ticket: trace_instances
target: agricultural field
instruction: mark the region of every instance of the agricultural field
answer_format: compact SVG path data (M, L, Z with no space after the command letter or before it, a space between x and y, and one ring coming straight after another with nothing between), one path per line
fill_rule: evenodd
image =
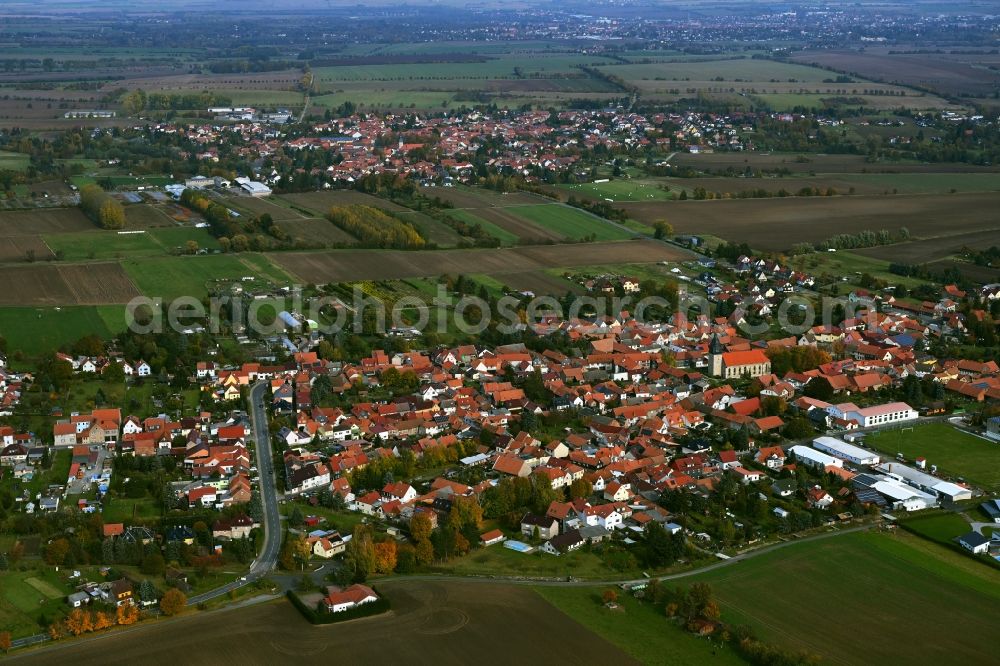
M865 436L865 443L891 457L901 452L906 459L911 461L918 457L926 457L929 466L936 464L940 473L961 478L990 492L1000 491L1000 446L987 440L961 431L944 423L934 423L910 428L885 431Z
M81 305L93 305L125 303L139 294L137 287L117 263L95 263L89 264L43 265L39 264L0 267L0 282L6 286L0 294L0 306Z
M150 233L139 233L121 234L111 231L92 230L94 231L49 235L45 236L45 242L53 252L61 253L62 258L69 261L101 260L129 257L152 256L164 253L163 246L158 243Z
M680 666L700 666L707 663L725 665L746 663L733 651L715 641L696 637L670 622L658 609L616 589L622 610L613 612L603 605L601 596L605 588L551 586L534 588L535 592L559 610L641 662L648 664L668 664Z
M4 238L0 242L0 262L41 261L55 258L53 251L40 236L15 236Z
M304 216L287 205L281 205L268 199L253 197L230 197L225 200L225 204L250 217L269 213L274 221L301 220Z
M144 229L173 226L177 223L168 215L164 211L161 207L145 204L136 204L125 207L126 219L126 227L129 229Z
M520 636L533 660L556 662L565 659L566 644L595 661L627 665L639 662L567 616L556 611L529 588L452 582L383 581L374 585L392 601L391 614L353 621L348 625L312 626L284 599L220 613L191 615L167 622L153 623L129 632L105 635L100 641L63 643L22 656L24 663L50 664L55 659L71 657L77 665L106 664L109 652L124 661L140 660L153 664L176 662L176 654L199 654L199 659L241 662L285 662L289 660L339 660L354 663L386 662L397 663L413 659L415 654L428 663L462 662L475 654L481 663L508 663L511 636ZM218 640L221 631L229 637L224 643ZM395 639L385 640L388 631Z
M480 220L485 223L500 228L508 237L512 236L521 241L530 242L559 241L564 239L564 235L555 230L536 223L519 214L519 210L527 206L512 206L503 208L484 208L467 210L463 209L448 212L458 215L459 219L474 220Z
M294 240L313 247L317 244L327 246L338 245L338 246L355 244L358 240L327 220L319 218L301 218L293 220L287 220L275 223Z
M450 217L470 225L479 225L485 231L492 236L500 240L503 245L516 245L520 239L520 236L507 230L473 211L454 209L445 213Z
M374 280L437 276L445 273L454 274L484 273L490 275L604 263L649 263L666 260L679 261L691 257L685 250L652 241L631 241L625 242L587 243L567 245L549 245L503 249L472 249L420 252L369 250L287 253L272 253L267 256L278 265L304 282L320 284L358 280Z
M92 230L97 227L77 208L51 208L25 211L11 211L0 212L0 238L4 238L16 236L30 236Z
M635 235L583 210L558 204L543 204L532 206L519 206L509 211L516 215L569 239L593 238L600 241L622 240L631 238Z
M686 178L670 177L650 179L620 179L607 182L557 186L553 189L563 200L571 196L616 202L641 202L673 200L683 191L691 198L696 188L702 188L722 198L727 195L735 196L744 191L762 190L776 196L782 190L793 195L805 188L818 189L824 192L831 189L841 195L946 194L968 192L1000 192L1000 174L984 173L834 174L809 176L759 177L700 177Z
M420 231L422 236L429 242L435 244L439 247L455 247L465 239L449 226L422 213L415 211L397 212L400 219L411 224Z
M449 203L456 209L476 209L547 203L547 199L538 195L527 192L518 191L501 193L486 189L457 186L455 187L421 187L419 192L430 199L439 198Z
M976 97L991 94L1000 83L1000 73L988 65L1000 64L996 54L981 53L971 54L917 54L891 53L885 48L874 48L864 52L828 50L818 51L806 51L796 54L792 59L799 63L812 64L873 79L934 90L943 94Z
M10 349L19 350L30 356L57 349L63 345L78 340L82 335L91 333L107 339L125 329L124 305L107 305L102 306L73 306L37 308L29 307L0 307L0 335L7 339Z
M1000 593L1000 571L907 534L853 533L786 547L715 571L685 578L684 583L703 582L711 584L721 605L723 619L734 624L749 624L763 640L818 654L826 661L842 664L990 662L996 649L992 639ZM934 640L913 640L913 636L933 636ZM914 609L935 609L925 614ZM790 580L808 583L788 585Z
M708 234L737 242L746 242L758 250L786 250L798 242L819 243L837 234L884 229L895 232L904 227L908 228L913 241L925 238L938 238L998 228L990 213L1000 205L1000 195L989 193L981 194L872 196L810 197L794 197L774 199L723 200L646 203L624 203L620 205L630 216L648 225L659 219L667 219L678 233Z
M810 176L817 174L856 174L863 177L869 174L886 174L893 176L918 173L933 174L996 173L996 168L959 163L883 162L869 162L864 155L763 152L731 152L697 153L680 152L670 157L669 164L679 167L689 167L707 173L725 173L728 169L741 173L748 167L765 171L786 170L792 174Z
M157 257L139 260L126 259L121 263L125 271L133 280L144 295L168 299L184 296L204 297L213 282L239 280L247 277L283 284L289 280L286 274L266 260L263 255L243 254L239 255L217 255L182 257Z
M584 293L584 288L578 284L565 279L561 276L553 275L546 271L539 270L534 271L498 274L494 277L511 289L523 292L530 292L536 295L545 295L564 296L567 292Z
M319 216L325 216L331 207L339 206L362 205L369 206L391 212L407 211L408 209L390 201L361 192L352 190L335 190L281 195L279 198L302 208L313 211Z

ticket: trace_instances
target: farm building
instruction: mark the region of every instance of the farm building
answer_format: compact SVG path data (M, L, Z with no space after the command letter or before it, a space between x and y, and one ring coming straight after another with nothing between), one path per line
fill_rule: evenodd
M272 192L270 188L262 183L255 181L253 181L245 177L239 177L235 179L240 188L247 194L254 197L265 197L270 196Z
M834 456L852 464L869 466L876 465L881 461L879 455L873 452L832 437L823 436L813 439L813 447L820 451Z

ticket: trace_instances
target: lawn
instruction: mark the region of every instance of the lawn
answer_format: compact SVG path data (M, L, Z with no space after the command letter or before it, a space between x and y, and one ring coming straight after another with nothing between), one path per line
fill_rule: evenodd
M957 514L949 512L921 512L911 518L905 519L906 527L917 534L933 541L949 544L954 543L954 539L969 532L971 528L969 522Z
M93 334L106 338L123 330L125 325L124 307L119 305L100 306L75 306L36 308L26 307L0 307L0 334L6 339L11 350L19 350L29 356L52 350L77 340L84 335Z
M891 456L901 452L908 461L920 457L926 457L928 466L937 465L939 472L961 478L986 490L993 492L1000 490L1000 445L966 433L944 423L933 423L903 430L887 431L870 435L864 439L868 445Z
M122 265L142 292L149 296L159 296L168 299L185 296L203 297L207 292L209 284L217 280L239 280L245 277L277 280L283 283L290 281L288 277L260 255L243 254L239 255L216 255L185 257L167 257L138 260L126 259Z
M129 523L136 520L153 519L161 518L162 512L162 505L156 500L152 498L131 499L123 498L107 499L102 512L102 518L105 523Z
M749 624L763 640L817 653L830 663L859 664L884 663L988 663L995 658L994 634L1000 591L1000 572L932 543L907 534L854 533L790 546L728 567L686 579L686 583L699 581L711 584L721 604L723 620L737 624Z
M41 615L55 620L62 615L67 608L63 597L71 591L57 573L47 567L41 567L37 570L0 572L0 626L4 630L10 631L13 639L41 632L43 628L38 621Z
M619 590L619 602L624 611L611 611L601 604L601 594L604 588L538 587L534 590L556 608L642 662L650 664L669 664L673 666L712 664L741 664L746 663L729 648L716 641L697 637L672 624L659 609L648 603L643 603Z
M588 213L572 207L555 204L540 204L523 206L509 207L507 211L571 239L579 239L592 236L598 241L630 239L634 235Z

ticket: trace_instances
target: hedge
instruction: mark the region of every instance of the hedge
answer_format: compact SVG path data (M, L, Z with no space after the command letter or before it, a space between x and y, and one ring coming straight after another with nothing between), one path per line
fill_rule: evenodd
M289 590L286 595L290 601L303 615L310 623L318 625L334 623L382 614L390 610L391 606L390 601L373 588L379 597L377 601L368 603L345 611L335 613L323 611L323 612L308 607L293 591Z

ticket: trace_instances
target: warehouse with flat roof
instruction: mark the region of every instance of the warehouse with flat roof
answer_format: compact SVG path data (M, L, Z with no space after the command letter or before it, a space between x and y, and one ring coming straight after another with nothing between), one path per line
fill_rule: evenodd
M848 443L836 438L825 436L813 439L813 447L818 450L829 454L853 464L868 466L880 464L880 456L874 452Z

